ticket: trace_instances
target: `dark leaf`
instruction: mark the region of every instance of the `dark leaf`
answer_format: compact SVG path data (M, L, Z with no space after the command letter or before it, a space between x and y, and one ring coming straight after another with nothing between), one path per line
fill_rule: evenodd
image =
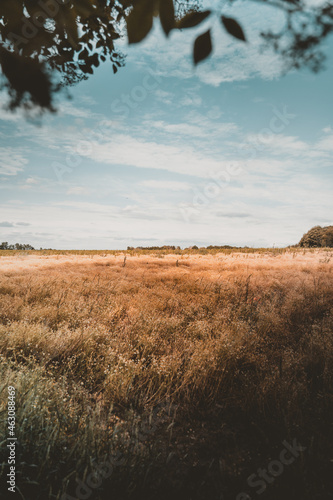
M186 28L190 28L196 26L202 22L211 14L211 13L210 9L202 12L192 12L186 15L181 19L177 22L177 28L181 29Z
M117 73L118 69L116 65L114 63L113 66L113 72L114 74Z
M92 65L89 63L85 63L87 64L79 64L79 66L82 72L86 74L86 73L93 74L93 72Z
M175 27L175 16L173 0L160 0L159 5L159 14L162 27L166 35L168 36L169 32Z
M138 0L134 3L133 8L126 20L127 24L127 28L128 38L129 43L137 43L143 40L151 30L153 23L153 18L154 4L153 0Z
M5 76L12 90L13 95L13 107L20 103L25 93L30 94L32 101L43 108L47 108L52 110L52 99L51 95L52 89L52 85L49 76L45 70L44 66L36 61L19 55L0 47L0 64L2 72Z
M194 44L194 48L193 55L194 63L197 64L208 57L210 54L212 50L212 44L210 30L208 30L208 31L201 35L197 37Z
M246 41L246 39L242 28L236 20L223 16L221 16L221 20L225 28L228 32L230 34L236 38L243 41Z
M86 48L79 54L79 59L82 60L86 61L88 59L89 55L89 54Z
M90 58L90 61L93 66L98 67L99 65L99 58L97 53L93 54Z

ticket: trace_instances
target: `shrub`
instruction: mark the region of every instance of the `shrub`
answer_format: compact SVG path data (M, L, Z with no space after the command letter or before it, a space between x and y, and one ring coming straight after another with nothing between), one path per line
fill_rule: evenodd
M309 230L306 234L304 234L299 243L299 246L304 247L333 247L333 226L329 226L323 227L319 226L315 226Z

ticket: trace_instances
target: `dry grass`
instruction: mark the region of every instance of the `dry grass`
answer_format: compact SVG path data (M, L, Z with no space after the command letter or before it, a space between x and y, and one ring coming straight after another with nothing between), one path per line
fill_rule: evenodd
M254 252L194 252L190 254L154 252L147 254L127 253L126 263L122 253L45 255L35 252L23 255L8 252L0 258L0 353L2 418L6 410L6 386L15 385L17 392L17 435L20 445L21 474L18 484L25 500L59 498L66 489L72 494L75 475L83 479L95 462L119 452L126 462L91 497L103 499L111 490L121 498L160 498L178 494L183 498L220 498L221 493L228 495L242 491L247 476L286 439L299 438L309 449L304 461L272 486L266 498L328 499L328 469L331 451L328 444L331 428L333 357L332 317L333 296L331 251L327 250L299 250L291 249ZM288 484L298 485L297 494L288 496ZM6 462L6 450L2 442L2 456Z

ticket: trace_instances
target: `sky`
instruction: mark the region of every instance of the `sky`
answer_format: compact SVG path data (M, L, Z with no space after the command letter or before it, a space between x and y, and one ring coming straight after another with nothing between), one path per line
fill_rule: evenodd
M124 249L128 246L187 245L227 245L262 247L280 247L296 243L313 225L332 225L332 198L333 106L331 91L333 73L332 38L323 47L327 57L324 70L315 75L306 69L283 74L283 61L270 50L259 52L259 33L263 25L278 29L284 18L272 9L237 2L225 15L234 15L243 26L248 42L244 43L233 38L224 31L216 18L213 25L213 52L210 58L195 68L192 63L191 52L194 39L211 25L211 18L198 28L172 33L167 40L156 19L151 33L144 42L129 48L125 39L117 45L126 55L126 65L114 76L111 65L103 64L89 79L70 89L71 99L63 95L57 99L57 113L36 119L6 110L7 94L0 92L0 241L28 243L37 248L74 249Z

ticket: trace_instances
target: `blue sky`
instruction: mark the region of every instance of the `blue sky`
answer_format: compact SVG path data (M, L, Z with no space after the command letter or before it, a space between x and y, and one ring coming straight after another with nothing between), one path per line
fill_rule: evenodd
M71 89L72 100L61 98L58 102L58 114L30 121L19 112L13 114L5 110L6 95L0 93L0 241L32 243L36 248L120 249L128 246L173 244L181 246L219 244L259 246L282 246L294 243L313 225L332 225L332 167L333 135L331 87L333 72L332 58L328 57L325 70L316 75L304 70L281 76L282 61L270 51L258 53L258 33L264 22L278 28L282 19L270 9L235 6L233 13L244 27L248 40L247 44L234 40L215 23L213 29L214 52L210 59L194 69L191 60L191 48L196 34L204 32L206 25L173 35L166 41L157 21L147 40L135 47L127 47L125 39L119 45L127 55L126 66L113 76L111 67L106 63L88 80ZM333 44L331 39L324 48L328 55Z

